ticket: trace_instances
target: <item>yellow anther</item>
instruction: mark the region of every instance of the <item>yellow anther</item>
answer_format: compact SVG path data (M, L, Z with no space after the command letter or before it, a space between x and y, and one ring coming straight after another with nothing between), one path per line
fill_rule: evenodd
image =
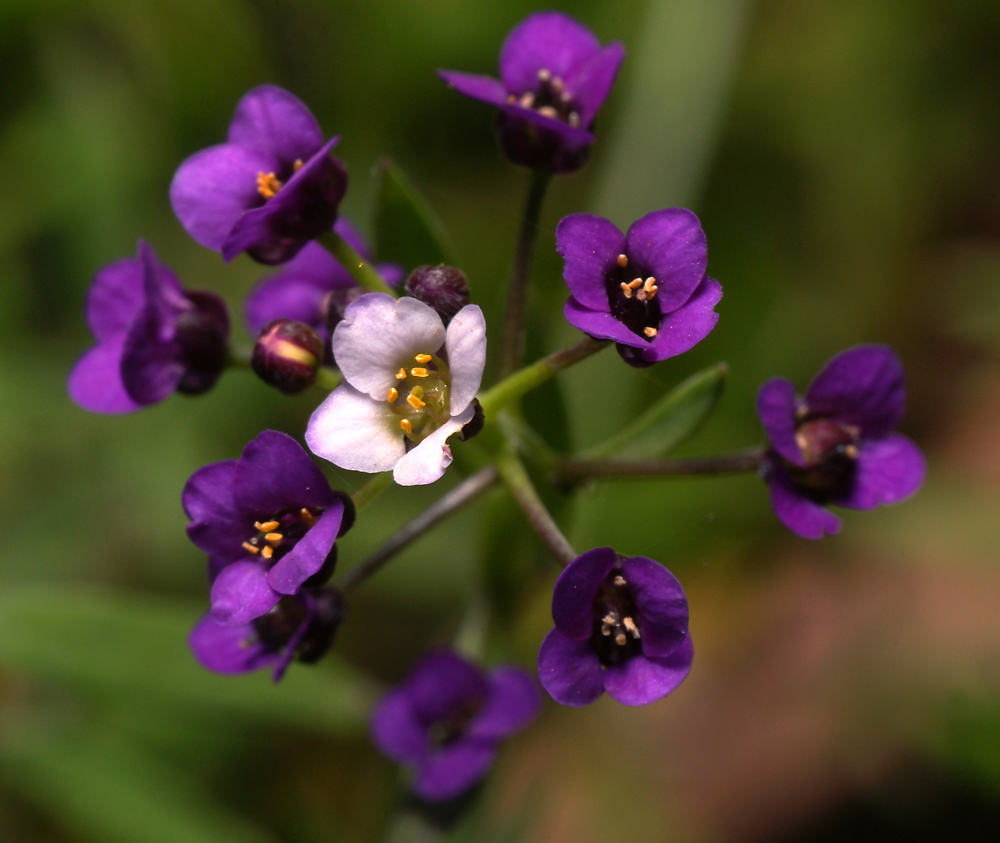
M567 120L569 125L574 128L579 127L580 123L580 115L574 111L569 113Z
M558 114L554 107L548 106L543 106L537 109L539 114L555 119L558 117Z
M537 78L542 82L548 82L551 78L551 72L545 68L540 68L537 73Z
M522 95L519 101L520 105L527 108L531 108L534 102L534 94L529 92Z
M421 378L425 378L429 376L428 369L421 367L415 367L410 369L410 374L414 377Z
M633 281L629 282L629 286L634 290L642 286L643 282L641 278L635 278Z
M269 544L262 549L261 554L265 559L271 559L273 555L273 549Z
M641 638L640 632L632 617L626 616L623 620L623 624L628 632L635 638L637 639Z
M300 159L296 159L293 164L293 171L297 172L300 169L304 166L304 162Z
M517 101L517 97L513 94L509 94L507 98L507 102L511 104L515 103Z
M279 526L279 522L276 520L265 522L255 522L254 526L261 532L265 533L273 531Z
M419 410L426 406L426 402L423 401L418 397L411 392L411 393L406 400L409 405L415 409Z
M803 420L809 413L808 407L804 405L801 405L796 408L795 415L798 420Z
M243 548L252 554L256 555L260 552L259 548L249 542L243 542L242 545Z
M649 338L653 338L657 335L658 331L655 327L645 327L644 330L644 334Z
M397 400L399 393L395 387L391 387L388 391L387 401L391 403Z
M632 288L625 282L621 282L621 287L622 291L626 298L632 298Z
M553 92L558 93L563 93L565 86L563 80L559 77L552 77L550 86Z
M273 172L266 173L264 172L258 172L257 177L257 187L258 193L266 199L272 198L281 188L283 184L276 176Z
M628 265L628 260L627 255L623 254L618 254L617 261L617 265L622 268L626 268Z
M300 512L300 516L307 524L311 524L315 520L315 516L311 513L309 509L303 507Z
M406 369L401 367L394 377L398 380L402 380L406 378Z
M416 362L421 364L425 364L431 361L433 355L427 354L417 354L414 358Z
M412 433L412 424L410 420L405 418L400 420L400 427L404 432L408 434Z
M615 615L610 613L603 618L602 619L602 623L608 625L613 625L618 621Z
M858 449L856 445L852 444L848 444L844 449L844 453L851 459L856 459L858 456Z
M616 575L613 581L614 585L621 587L626 585L626 581L624 577L620 575Z
M619 632L615 638L615 643L619 646L624 646L627 642L627 638L624 632Z
M268 532L264 537L267 542L276 544L281 542L284 537L282 533L276 532Z

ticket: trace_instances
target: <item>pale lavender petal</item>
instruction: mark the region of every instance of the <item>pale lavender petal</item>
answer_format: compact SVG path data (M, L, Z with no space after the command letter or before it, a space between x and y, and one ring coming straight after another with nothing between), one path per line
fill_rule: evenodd
M426 728L417 716L408 693L404 687L387 694L378 701L371 715L370 726L373 740L378 750L391 759L401 762L416 763L426 756L429 750L428 738Z
M410 367L417 353L435 354L444 344L446 333L439 315L429 306L414 298L408 297L397 299L387 293L371 293L362 296L347 307L344 318L338 325L333 335L332 346L334 357L348 384L380 402L384 402L389 389L397 385L395 374L401 366Z
M450 650L440 649L429 652L424 656L413 670L406 682L405 687L418 718L427 725L450 717L461 711L469 702L484 698L489 689L485 675L477 666Z
M644 557L634 557L625 560L622 565L623 573L636 606L643 654L650 658L662 658L670 656L687 637L688 623L688 604L683 588L675 576L662 565L654 560Z
M559 12L549 11L532 14L510 32L502 47L500 57L500 76L507 91L518 95L538 88L538 70L546 69L554 76L565 78L574 68L600 50L600 43L591 31L575 20Z
M643 358L648 362L656 362L676 356L689 350L708 336L718 321L719 316L714 309L722 297L722 288L720 283L714 279L706 277L687 303L663 317L656 336L648 347L643 348Z
M660 699L675 690L689 673L693 657L693 646L689 634L682 644L668 657L661 659L648 658L644 655L636 655L618 664L606 667L604 674L604 688L610 696L621 704L630 706L645 705Z
M292 164L296 159L305 160L312 156L323 144L323 136L320 126L306 106L296 97L287 91L275 86L265 85L252 89L239 101L230 125L227 138L229 144L251 149L275 158L287 166Z
M448 365L451 372L450 405L451 414L456 414L468 406L479 389L486 361L486 330L485 319L480 308L475 305L466 305L454 316L447 329L445 342L448 358Z
M553 619L557 629L568 638L581 641L588 640L593 632L594 616L593 605L600 586L616 564L617 555L611 547L592 549L574 559L560 574L554 587L552 606Z
M579 303L592 310L610 312L606 282L608 274L615 271L617 258L625 249L625 237L615 225L606 219L590 214L578 213L562 218L556 229L557 252L565 259L564 278L572 295Z
M759 389L756 402L757 413L762 423L765 434L774 450L782 457L795 465L804 466L806 461L795 441L796 425L796 414L799 404L794 385L788 380L781 378L774 378L764 383Z
M854 482L848 495L832 501L838 505L853 509L866 510L880 505L897 503L915 493L922 484L926 470L926 462L920 449L908 438L899 434L892 434L882 439L860 441Z
M376 401L346 383L334 390L312 414L307 427L305 439L312 452L342 468L373 473L391 470L406 453L404 435L399 426L399 418L385 401Z
M432 802L443 801L460 795L482 779L494 761L496 751L493 744L467 741L460 741L434 753L419 765L411 787L419 798Z
M648 214L632 224L626 235L628 257L636 266L655 278L658 289L657 297L662 313L674 311L690 299L703 280L707 263L707 248L705 234L696 215L687 209L669 208Z
M499 740L522 729L536 717L541 707L541 700L536 680L521 668L508 667L495 670L487 676L489 691L484 707L470 724L466 732L466 737L472 739Z
M220 623L209 614L203 617L189 634L188 643L195 657L202 666L215 672L227 674L239 674L262 668L274 662L278 656L258 640L253 624L229 625Z
M85 308L87 323L95 339L102 340L126 332L144 306L143 267L141 260L133 258L124 258L102 268L96 273L87 295Z
M490 77L460 72L438 70L436 74L451 87L464 95L492 105L500 106L507 102L508 93L499 81Z
M124 346L127 338L124 333L115 338L91 348L78 361L69 375L67 386L70 397L77 405L91 412L107 414L129 413L144 406L133 399L124 388L121 372L121 364Z
M221 571L212 584L210 595L213 617L221 623L233 625L247 623L267 613L277 604L281 596L270 587L267 580L265 567L254 561L246 560L230 564Z
M580 109L580 121L582 126L589 128L597 112L609 94L625 55L625 49L621 43L614 42L576 66L565 79L566 89L571 92Z
M469 406L461 414L453 417L428 436L415 447L398 460L393 471L393 479L397 484L407 486L429 484L439 479L453 460L453 456L447 439L471 421L475 411L473 406Z
M826 534L833 535L840 531L841 520L819 504L804 496L796 487L782 466L773 463L768 473L767 480L770 492L772 507L779 520L788 528L803 538L812 539L820 539Z
M320 516L316 522L285 556L272 566L267 575L268 582L272 589L283 594L295 594L304 583L321 569L330 553L340 532L344 511L344 504L338 500Z
M170 187L170 198L174 212L190 236L200 244L219 252L235 224L246 211L262 204L263 200L257 189L257 174L276 171L278 163L273 157L242 147L225 144L205 149L186 159L177 170Z
M538 661L539 677L542 686L557 703L578 707L592 703L604 693L603 673L597 654L590 648L589 641L577 641L567 638L555 627L549 633L541 645Z
M897 426L903 415L905 407L905 384L903 367L898 357L892 349L883 345L862 345L843 352L834 357L815 378L808 388L805 399L811 415L830 419L860 428L862 436L876 438L887 435Z
M266 430L246 445L237 464L234 477L234 497L239 511L262 517L268 517L289 506L304 506L325 507L332 504L335 498L327 480L321 471L295 439L279 431Z

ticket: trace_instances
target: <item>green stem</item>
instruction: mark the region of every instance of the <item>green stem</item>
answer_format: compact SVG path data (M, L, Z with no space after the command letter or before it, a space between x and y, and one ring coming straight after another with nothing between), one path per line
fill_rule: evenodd
M339 386L342 380L342 376L339 371L320 366L317 372L317 377L313 387L329 392Z
M521 365L527 291L534 248L539 228L538 224L546 190L553 174L536 169L533 173L522 220L508 286L507 299L500 351L500 377L507 377Z
M318 238L318 242L325 247L352 276L359 286L371 291L388 293L395 296L393 289L388 286L377 272L341 237L334 231L330 231Z
M759 471L765 450L761 447L756 447L745 451L711 457L643 460L621 459L581 459L567 458L559 461L555 467L556 478L563 483L573 483L588 479L612 478L626 478L707 475L727 474Z
M227 349L227 366L230 368L251 370L251 359L253 351L253 347L242 344L230 344Z
M392 472L383 472L374 475L359 489L351 495L351 499L355 506L356 510L360 510L373 501L387 488L392 478Z
M561 371L610 345L610 340L596 340L590 337L586 337L573 345L551 354L520 370L501 381L479 397L486 418L490 419L504 407L545 382Z

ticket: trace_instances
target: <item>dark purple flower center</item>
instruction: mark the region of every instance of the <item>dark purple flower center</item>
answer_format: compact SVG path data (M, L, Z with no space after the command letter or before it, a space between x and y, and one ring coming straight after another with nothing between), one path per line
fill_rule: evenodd
M427 728L428 740L433 748L444 748L454 743L463 737L469 726L482 709L485 702L485 695L477 694L464 699L454 710L444 717L430 723Z
M308 627L300 636L295 647L295 658L304 663L314 663L326 653L332 643L335 631L344 615L342 598L335 589L323 589L309 594L304 598L312 603L312 615L301 597L285 596L266 614L256 619L253 624L257 638L271 652L281 652L295 637L303 623L308 620Z
M304 165L302 159L295 159L294 163L289 167L282 168L280 173L259 171L257 175L256 182L258 194L261 198L259 205L274 197L280 190L288 179Z
M184 295L188 306L177 318L175 335L184 369L184 374L177 388L179 392L193 395L203 393L213 386L226 366L228 352L227 347L229 328L228 317L224 303L215 294L198 291L187 291Z
M662 314L657 296L658 288L656 280L646 269L633 262L624 254L620 254L612 270L605 275L605 286L609 302L611 314L631 331L651 343L656 336L662 321Z
M824 418L810 418L806 407L802 407L798 413L799 420L796 428L795 441L806 463L804 467L792 465L788 467L794 481L800 490L809 497L820 502L843 496L849 491L855 477L858 452L859 429L855 427Z
M256 533L242 545L243 550L266 561L271 566L288 553L313 525L325 509L318 507L288 507L281 510L265 521L255 521L253 526ZM307 585L324 582L332 572L336 557L336 546L334 545L321 570L307 581Z
M572 93L567 89L563 80L559 77L554 75L547 69L543 68L538 71L535 90L524 93L519 97L514 94L508 95L508 101L536 111L545 116L559 120L575 128L580 126L581 120L579 107Z
M641 634L638 624L637 608L630 589L621 569L614 568L601 584L593 605L594 614L593 629L590 641L592 647L596 652L602 665L607 666L620 663L641 652Z

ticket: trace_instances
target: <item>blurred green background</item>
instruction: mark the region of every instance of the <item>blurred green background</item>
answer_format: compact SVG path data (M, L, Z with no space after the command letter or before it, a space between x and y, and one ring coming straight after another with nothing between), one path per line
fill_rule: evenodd
M809 544L779 527L757 477L606 482L589 487L559 515L578 550L602 545L662 560L687 586L697 655L690 679L670 698L636 711L604 699L582 711L548 704L538 722L504 748L475 816L457 833L477 842L1000 840L1000 332L1000 5L993 0L759 0L576 0L560 7L629 51L616 87L601 114L591 163L577 177L555 179L544 210L532 291L531 352L544 353L577 338L560 316L566 294L553 236L559 217L581 209L610 216L622 229L647 211L682 204L698 211L709 239L709 272L725 286L718 329L688 355L639 372L608 352L582 364L529 402L528 413L560 448L596 444L689 374L723 359L732 367L718 412L682 453L709 454L761 441L752 399L761 380L781 373L803 386L832 354L859 342L890 342L907 365L910 401L904 428L928 452L926 488L910 503L869 513L846 513L841 536ZM400 786L395 768L369 747L364 718L379 687L399 680L424 647L452 640L484 577L504 599L492 650L530 667L548 626L554 567L498 492L417 543L360 591L330 657L314 669L295 665L277 688L263 675L219 678L199 670L186 650L185 633L207 607L203 556L186 540L179 491L199 465L233 457L265 426L300 436L318 393L290 400L237 371L200 399L177 398L129 417L95 417L70 404L63 384L73 362L89 345L81 307L93 272L148 239L188 286L220 289L234 307L263 270L243 257L229 265L189 240L170 212L166 189L180 160L222 139L237 98L256 83L278 83L302 97L338 146L352 178L344 213L367 228L372 165L386 153L400 164L442 217L495 337L527 174L502 162L493 143L491 110L445 89L435 67L494 73L501 40L534 7L526 2L194 0L0 0L0 509L5 521L0 549L0 841L358 841L423 839L393 822ZM437 488L390 490L341 544L340 565L351 566L436 497ZM329 468L331 479L350 490L364 480Z

